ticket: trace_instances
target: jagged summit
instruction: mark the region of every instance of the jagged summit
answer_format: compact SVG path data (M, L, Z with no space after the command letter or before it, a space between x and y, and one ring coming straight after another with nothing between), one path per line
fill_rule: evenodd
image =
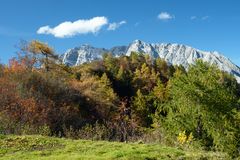
M210 52L204 51L199 50L189 46L180 44L173 43L158 43L152 44L144 42L140 40L135 40L127 46L117 46L110 49L100 48L96 48L90 45L86 44L67 50L63 57L63 63L70 65L70 66L79 65L83 63L88 62L102 58L102 54L108 52L112 53L116 57L123 55L129 56L132 52L139 52L145 54L149 54L153 58L157 58L159 57L165 59L168 63L176 65L183 65L186 69L191 64L193 64L197 59L201 59L212 64L216 64L221 70L225 71L234 75L240 83L240 68L228 59L218 52L214 51Z

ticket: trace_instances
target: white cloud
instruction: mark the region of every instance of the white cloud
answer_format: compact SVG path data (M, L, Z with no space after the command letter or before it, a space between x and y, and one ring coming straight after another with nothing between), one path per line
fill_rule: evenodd
M138 27L140 23L141 22L137 22L133 25L136 27Z
M191 16L190 19L193 20L197 19L197 16Z
M200 20L204 21L210 18L209 16L204 16L200 17L194 16L192 16L191 15L190 20Z
M163 20L169 20L175 18L175 16L170 14L167 12L162 12L158 15L158 19Z
M39 34L51 34L52 30L49 26L42 26L44 27L40 27L37 32Z
M209 17L210 16L205 16L200 19L204 20L207 20Z
M68 21L61 23L55 27L53 28L47 25L47 26L40 27L37 32L39 34L51 34L58 38L62 38L71 37L79 34L96 33L101 30L101 29L104 25L108 24L108 19L105 17L95 17L91 19L85 19L87 20L82 19L72 22Z
M115 23L110 23L107 30L113 30L113 31L120 27L122 25L128 23L126 21L122 21L118 23L114 22Z

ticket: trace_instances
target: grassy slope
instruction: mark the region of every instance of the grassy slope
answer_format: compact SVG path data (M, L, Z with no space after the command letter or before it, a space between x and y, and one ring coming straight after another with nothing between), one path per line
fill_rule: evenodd
M0 160L5 159L47 159L51 160L58 159L65 159L63 160L72 159L70 160L79 159L87 159L91 160L96 159L134 159L138 160L145 159L198 159L202 158L213 159L227 159L225 154L220 153L197 151L182 151L184 150L159 145L155 144L146 144L128 143L110 142L100 141L78 140L74 140L59 138L48 137L38 136L0 136Z

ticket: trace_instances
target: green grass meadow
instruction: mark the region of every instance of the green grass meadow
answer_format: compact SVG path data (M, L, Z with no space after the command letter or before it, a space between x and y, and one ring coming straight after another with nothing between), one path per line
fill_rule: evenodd
M129 143L111 142L101 141L79 140L74 140L62 138L47 137L34 135L34 136L9 136L0 135L0 160L35 159L39 160L43 159L54 160L93 160L103 160L107 159L111 160L118 159L123 160L127 159L132 160L140 160L175 159L229 159L226 154L217 152L195 151L191 151L168 147L157 144L147 144Z

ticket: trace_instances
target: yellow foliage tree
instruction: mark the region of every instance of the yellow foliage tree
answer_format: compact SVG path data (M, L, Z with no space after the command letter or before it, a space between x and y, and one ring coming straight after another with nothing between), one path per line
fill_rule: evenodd
M40 58L39 60L44 66L47 72L49 71L49 62L50 64L49 60L52 59L57 59L57 55L55 55L53 48L52 48L45 43L35 40L34 40L30 42L27 47L27 50L37 56L38 55L46 57L44 58Z

